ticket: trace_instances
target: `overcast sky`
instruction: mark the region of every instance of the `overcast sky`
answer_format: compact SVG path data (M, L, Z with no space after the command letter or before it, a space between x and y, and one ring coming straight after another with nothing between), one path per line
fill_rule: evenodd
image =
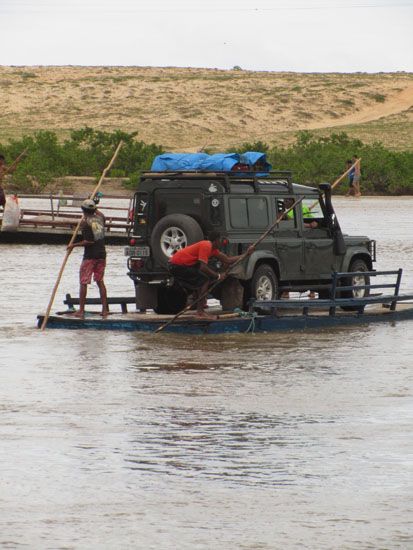
M346 72L413 71L413 0L51 0L0 0L0 65L116 65L206 67L228 69L236 65L251 70L321 72L331 71Z

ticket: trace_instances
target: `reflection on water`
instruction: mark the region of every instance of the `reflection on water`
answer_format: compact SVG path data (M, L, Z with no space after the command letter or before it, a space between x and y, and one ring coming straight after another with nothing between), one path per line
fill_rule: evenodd
M225 485L243 486L294 485L308 484L325 475L321 472L297 472L297 465L303 462L300 449L305 449L308 454L313 446L321 447L318 439L308 440L299 437L299 432L306 429L306 423L310 425L327 422L325 418L304 415L292 416L287 413L280 415L261 415L250 412L228 415L226 410L218 411L212 408L205 410L173 408L163 412L162 419L156 426L148 426L144 446L141 437L131 440L131 452L127 459L127 466L131 469L176 476L195 477L200 480L216 479L225 481ZM333 423L334 419L328 419L327 423ZM157 456L157 460L153 461L153 456Z
M208 336L194 336L51 330L41 333L34 328L36 313L45 308L65 251L59 246L6 246L2 246L0 309L0 406L1 418L0 475L2 480L0 546L6 548L234 548L410 548L412 544L409 520L411 508L410 474L407 456L411 452L412 390L412 322L291 333ZM399 218L397 227L384 223L390 213L384 199L341 200L337 206L344 231L377 237L379 268L405 267L403 290L413 291L413 268L410 213L413 199L392 200ZM131 292L121 249L110 247L107 283L111 294L125 295ZM67 267L55 305L58 310L66 292L76 293L80 255L73 255ZM380 218L380 236L372 232L376 218Z

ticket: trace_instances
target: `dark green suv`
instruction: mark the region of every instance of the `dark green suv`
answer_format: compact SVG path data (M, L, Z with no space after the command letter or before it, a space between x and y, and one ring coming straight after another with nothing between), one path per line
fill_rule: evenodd
M331 202L331 190L329 184L322 184L319 189L292 183L290 172L271 172L264 177L229 173L205 172L145 172L142 177L134 199L132 228L130 234L130 245L125 250L128 260L129 275L135 284L138 309L153 309L159 313L175 313L185 306L187 295L184 289L177 287L167 271L169 257L177 250L202 239L209 230L216 229L223 235L223 252L230 255L242 254L253 243L279 218L279 223L244 263L238 266L226 282L227 286L235 282L244 292L231 294L230 304L225 299L222 285L217 286L217 296L225 307L246 306L249 299L267 300L276 299L282 291L317 291L320 297L327 297L333 271L370 271L375 260L375 242L364 236L343 236ZM301 202L288 214L283 214L293 202L302 197ZM352 280L353 284L366 285L367 275ZM358 295L364 295L366 288L358 290Z

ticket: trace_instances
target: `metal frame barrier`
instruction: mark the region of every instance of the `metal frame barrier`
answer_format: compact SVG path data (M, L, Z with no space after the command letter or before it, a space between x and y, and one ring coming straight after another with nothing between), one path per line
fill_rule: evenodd
M332 273L332 277L330 289L330 299L301 300L293 299L282 299L267 301L261 301L253 300L250 305L250 311L261 310L269 310L269 314L276 315L278 309L293 309L302 308L302 315L308 315L310 309L329 309L329 315L335 315L337 307L351 310L363 315L365 306L372 304L381 304L385 307L389 307L390 311L395 311L398 301L413 300L413 295L400 295L400 289L403 269L399 268L398 270L382 271L335 272ZM369 284L362 285L354 284L340 286L341 279L350 279L356 276L376 277L379 276L396 276L395 281L391 283ZM351 292L362 289L375 290L393 289L393 294L373 294L363 297L356 297L344 298L340 296L342 292Z

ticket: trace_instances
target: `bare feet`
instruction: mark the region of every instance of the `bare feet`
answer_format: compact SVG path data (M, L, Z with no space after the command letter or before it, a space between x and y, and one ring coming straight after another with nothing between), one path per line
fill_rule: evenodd
M217 318L216 316L210 315L204 311L200 311L202 312L197 311L195 317L199 319L206 320L216 320Z
M79 318L84 319L84 312L80 311L77 311L73 313L73 316Z
M289 293L288 291L284 291L283 293L282 291L281 298L282 299L289 299Z
M109 315L109 311L107 310L103 310L101 314L102 317L105 318Z
M196 302L196 298L194 297L192 297L189 302L188 304L188 306L190 302L192 304L190 309L195 311L200 304L203 308L205 308L207 307L207 298L205 297L200 303Z
M316 299L316 293L311 291L310 290L308 297L308 298L312 300L315 299Z

